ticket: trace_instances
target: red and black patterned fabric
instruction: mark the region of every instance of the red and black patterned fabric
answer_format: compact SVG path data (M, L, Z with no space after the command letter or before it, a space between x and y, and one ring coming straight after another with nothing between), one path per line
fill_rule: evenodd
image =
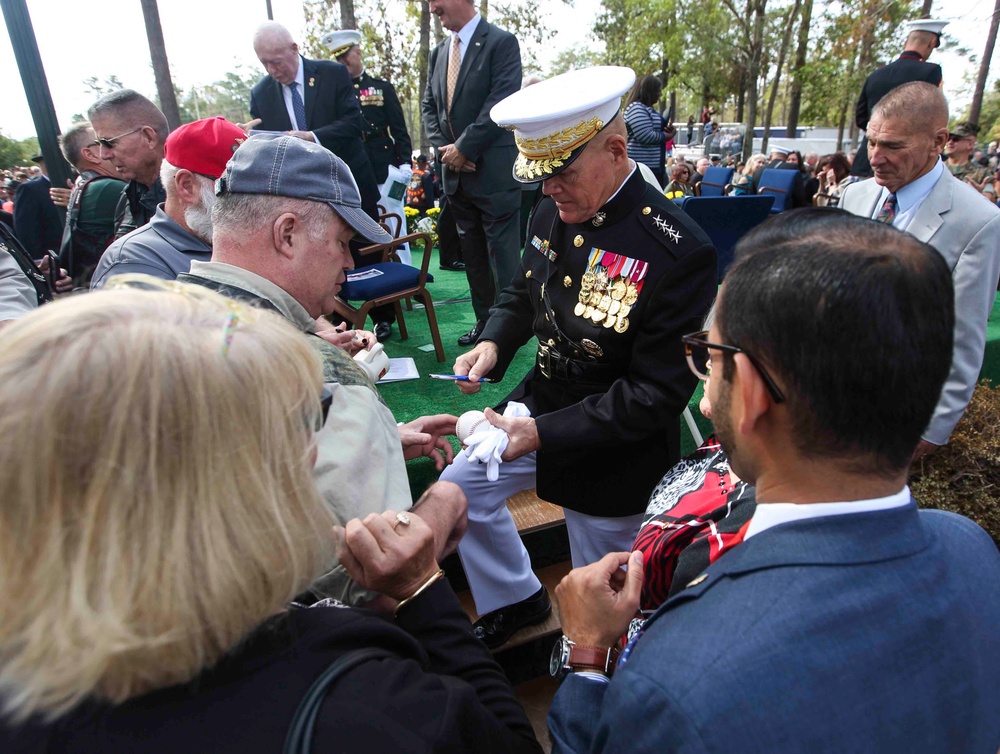
M647 508L645 518L632 549L642 551L644 556L644 580L639 611L647 615L655 610L676 592L682 589L722 555L742 541L755 507L754 488L742 481L733 482L727 458L714 436L710 436L698 450L683 459L666 474L654 490Z

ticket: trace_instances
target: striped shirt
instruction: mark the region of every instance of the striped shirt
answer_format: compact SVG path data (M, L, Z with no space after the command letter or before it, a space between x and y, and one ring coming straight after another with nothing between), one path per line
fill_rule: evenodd
M663 128L663 119L655 109L639 102L633 102L627 108L624 116L628 132L628 156L634 160L644 163L652 169L663 170L665 139Z

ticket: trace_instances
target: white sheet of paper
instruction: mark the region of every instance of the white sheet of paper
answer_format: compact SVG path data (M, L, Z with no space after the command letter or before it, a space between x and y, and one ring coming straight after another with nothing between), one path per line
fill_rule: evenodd
M399 358L389 358L389 371L379 380L379 384L400 381L418 379L420 375L418 371L413 358L409 357L401 357Z

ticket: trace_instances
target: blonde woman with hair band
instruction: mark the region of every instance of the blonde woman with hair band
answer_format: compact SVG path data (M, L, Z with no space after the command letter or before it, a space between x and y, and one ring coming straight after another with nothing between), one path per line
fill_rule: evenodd
M0 737L5 752L279 752L308 687L337 660L360 647L382 648L382 654L349 670L322 696L311 751L431 750L443 742L457 749L538 751L530 726L501 672L481 645L434 559L433 534L417 514L388 512L338 527L313 483L314 433L325 420L322 367L310 344L278 315L230 301L204 288L158 281L154 291L120 289L69 298L39 309L0 332L0 589ZM290 602L336 560L339 536L342 559L354 578L400 602L393 621L356 608L290 606Z

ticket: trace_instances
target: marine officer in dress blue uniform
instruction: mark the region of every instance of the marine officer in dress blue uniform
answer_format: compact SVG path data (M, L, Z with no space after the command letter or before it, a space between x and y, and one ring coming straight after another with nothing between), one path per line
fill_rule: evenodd
M492 108L491 119L514 132L518 153L512 172L520 183L541 181L544 198L533 213L523 257L510 286L501 294L474 349L458 358L453 369L457 374L501 380L518 349L537 337L536 364L504 401L525 403L532 416L512 420L488 414L510 436L496 483L487 481L486 467L460 455L441 477L462 485L469 502L468 531L458 549L481 617L474 630L491 648L505 643L519 627L544 620L552 609L547 595L534 573L504 500L519 490L536 488L539 497L564 507L574 567L594 562L608 552L630 549L651 492L664 471L679 459L679 418L696 385L686 363L680 336L699 328L716 292L716 251L703 231L644 179L629 156L620 99L633 85L635 72L623 67L598 67L563 74L510 95ZM465 393L475 392L480 386L473 381L456 383Z

